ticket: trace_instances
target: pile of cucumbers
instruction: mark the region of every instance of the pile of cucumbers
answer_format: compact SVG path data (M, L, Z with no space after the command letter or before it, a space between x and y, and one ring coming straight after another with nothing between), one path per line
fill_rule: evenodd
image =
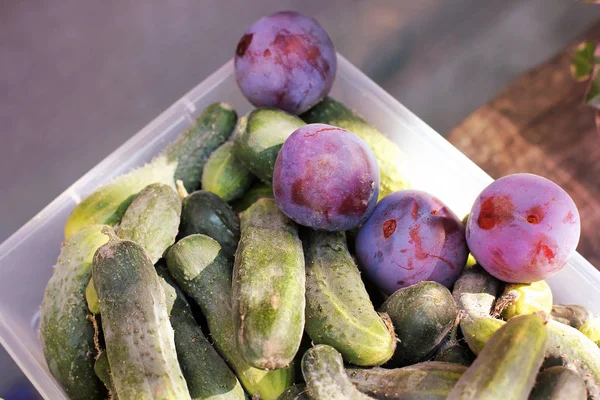
M367 141L380 165L381 196L409 187L401 161L406 159L397 145L341 103L328 97L301 118L276 109L258 108L239 120L230 105L218 102L207 107L194 124L148 164L101 187L78 204L65 225L65 240L41 307L40 339L49 369L70 399L245 399L448 399L600 399L600 323L583 306L553 305L548 285L505 285L470 260L452 291L435 282L424 281L386 296L362 278L344 232L317 231L295 224L278 209L270 186L278 150L289 135L307 122L320 122L347 128Z

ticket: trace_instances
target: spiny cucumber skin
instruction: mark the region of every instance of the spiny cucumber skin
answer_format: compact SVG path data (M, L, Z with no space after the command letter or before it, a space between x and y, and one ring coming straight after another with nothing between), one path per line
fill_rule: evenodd
M183 133L149 164L118 177L111 182L99 188L84 199L73 210L65 226L65 238L69 238L82 228L92 224L105 224L113 227L118 223L136 194L145 187L154 183L161 183L175 187L175 181L180 178L188 191L192 191L199 187L203 167L209 155L224 142L231 134L237 119L237 115L230 105L223 103L214 103L207 107L197 119L195 125Z
M448 397L449 400L477 400L482 399L523 400L527 399L534 385L537 374L542 364L548 342L548 334L544 319L535 313L514 317L493 335L470 367L460 378Z
M224 200L228 202L236 199L242 196L252 184L253 176L247 168L237 159L233 153L233 141L228 141L222 145L210 155L207 161L202 174L202 188L216 194Z
M94 364L94 370L96 374L105 386L109 392L109 398L116 400L116 392L113 384L107 355L105 351L100 353Z
M161 284L165 292L167 309L174 332L174 339L179 363L186 381L192 400L212 399L227 400L238 400L245 399L244 391L237 379L226 363L211 345L196 322L184 296L172 281L164 267L156 267Z
M237 345L248 363L258 368L269 370L282 368L290 364L299 348L304 328L305 316L305 268L302 244L298 236L298 227L282 213L273 199L262 199L246 210L241 216L241 237L235 257L233 276L233 298L232 307Z
M251 187L241 198L231 203L232 208L235 212L240 213L244 211L249 207L262 198L274 198L273 190L272 187L262 182L258 182Z
M119 225L117 233L120 238L136 242L146 250L153 264L161 258L165 250L175 242L179 227L182 206L180 197L171 186L159 183L155 183L147 186L138 193L127 209Z
M90 318L85 295L86 288L92 275L92 258L97 249L109 240L101 232L103 225L92 225L81 230L64 244L53 273L46 287L40 311L40 336L43 352L50 371L70 398L74 400L105 399L106 390L94 373L94 356L96 352L94 344L94 328Z
M279 396L277 400L313 400L309 396L306 387L306 385L302 384L297 384L289 387Z
M584 380L576 373L564 367L556 366L544 370L538 374L535 386L530 395L529 400L587 400L587 391Z
M234 334L233 315L231 306L232 292L232 277L233 261L225 255L217 241L205 235L197 234L188 236L182 239L169 249L166 256L167 266L170 274L181 289L198 304L207 320L212 339L217 350L235 372L246 391L252 395L259 395L261 400L276 400L285 389L292 384L294 371L291 367L270 371L266 371L255 368L248 364L238 349Z
M111 236L111 240L96 251L93 261L93 277L100 305L105 343L115 388L120 400L147 398L170 400L191 399L177 359L173 331L168 318L165 294L153 264L144 249L133 241L119 240L113 232L108 232Z
M315 344L326 344L332 346L341 353L345 361L361 366L373 366L382 364L392 357L396 344L395 335L375 310L370 300L357 267L348 251L344 232L325 232L306 230L303 235L306 271L306 315L305 329Z
M443 362L424 362L407 367L392 369L381 368L361 369L346 369L347 374L353 384L362 392L377 399L388 400L400 399L423 400L445 400L457 382L467 369L465 366Z
M327 345L317 345L307 351L302 358L302 370L310 398L314 400L365 400L373 398L360 392L351 382L344 369L343 360L341 354L332 347Z

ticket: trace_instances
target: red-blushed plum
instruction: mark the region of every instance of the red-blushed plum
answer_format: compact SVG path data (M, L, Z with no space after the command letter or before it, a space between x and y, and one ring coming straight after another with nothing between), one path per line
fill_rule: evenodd
M463 269L468 255L464 227L460 219L439 200L426 192L415 190L401 190L385 197L377 205L374 211L361 228L356 238L356 254L362 271L384 292L390 295L397 290L424 281L435 281L447 287L451 288Z
M545 178L532 174L520 173L506 176L497 180L484 189L474 203L466 225L466 238L472 254L486 271L500 280L517 283L529 283L544 279L560 271L576 248L580 235L580 222L578 210L573 200L560 186Z
M274 197L282 212L299 224L316 229L331 231L343 231L351 229L364 222L374 209L378 197L379 187L379 167L370 147L358 136L344 129L324 124L310 124L296 130L284 143L279 153L275 164L273 182Z
M303 113L324 98L330 91L335 77L337 65L334 45L325 31L316 20L297 12L286 11L272 14L260 19L247 29L237 46L235 56L235 72L238 85L247 99L256 107L272 107L282 109L293 114Z

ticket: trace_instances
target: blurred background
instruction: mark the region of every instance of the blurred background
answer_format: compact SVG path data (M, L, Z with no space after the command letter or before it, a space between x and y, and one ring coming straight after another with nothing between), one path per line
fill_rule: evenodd
M516 76L556 54L588 26L600 18L600 8L569 0L497 0L484 2L475 0L381 0L375 1L341 0L318 1L296 0L212 1L173 0L168 2L134 0L91 2L72 0L38 2L24 0L0 3L0 183L4 203L0 210L0 241L5 239L78 178L190 89L231 58L236 44L246 27L265 14L284 9L298 10L313 16L320 21L341 53L400 101L443 135L473 111L490 99ZM0 396L8 400L36 398L16 366L0 351Z

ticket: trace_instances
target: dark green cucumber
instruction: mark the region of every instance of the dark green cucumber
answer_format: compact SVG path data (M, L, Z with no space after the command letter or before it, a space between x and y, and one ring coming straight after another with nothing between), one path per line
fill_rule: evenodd
M600 318L593 318L588 320L585 324L580 327L579 330L581 332L599 346L600 346Z
M458 323L461 317L459 317L447 336L438 348L434 357L434 361L447 362L469 366L476 357L463 340L459 340L458 335L458 331L459 327Z
M112 380L109 363L107 355L105 351L102 351L99 355L94 364L94 370L96 375L100 379L107 389L109 393L109 398L116 400L117 397Z
M150 257L152 263L156 263L162 256L165 250L174 243L178 232L182 207L181 200L175 190L170 186L159 183L147 186L138 193L123 216L117 231L118 237L136 242L144 248Z
M303 236L306 272L306 318L305 329L315 344L326 344L332 346L341 353L345 361L361 366L369 366L380 365L389 360L394 353L396 341L389 319L385 315L386 323L375 310L369 298L357 267L347 248L344 232L322 232L307 229Z
M161 284L165 292L167 309L174 332L174 340L180 367L186 380L192 400L211 399L233 400L246 398L244 392L234 373L230 369L226 363L208 341L192 315L191 309L184 296L172 281L164 267L158 266L157 270Z
M491 337L484 348L466 372L460 378L448 397L449 400L459 399L463 400L472 399L478 399L526 400L534 385L536 377L544 359L548 338L548 334L545 319L536 314L528 314L515 317L510 320Z
M154 183L161 183L169 185L175 188L175 180L182 180L187 190L192 191L199 187L203 168L208 156L231 136L236 123L237 115L230 105L223 103L215 103L208 106L197 119L195 125L183 133L149 164L119 177L93 192L74 208L65 226L65 238L69 238L82 228L92 224L104 224L113 226L117 224L136 194L145 187Z
M98 249L93 258L93 278L100 306L106 350L117 395L122 400L146 398L171 400L190 399L190 395L177 360L173 330L170 324L167 310L165 294L153 264L144 249L135 242L118 239L114 233L105 228L104 232L111 236L109 242Z
M241 197L252 184L253 176L247 168L237 159L233 153L233 141L228 141L222 145L210 155L207 161L202 174L202 188L216 194L227 202Z
M271 184L275 162L279 151L285 140L297 129L305 125L301 119L284 111L270 108L260 108L252 111L240 125L237 135L234 140L234 154L250 171L265 183Z
M407 176L409 168L407 163L408 157L403 153L395 142L391 140L339 101L327 96L324 100L300 116L306 123L323 123L340 127L354 133L363 139L371 148L378 162L380 170L380 182L379 199L399 190L411 187Z
M234 327L238 348L249 363L258 368L270 370L286 367L292 361L300 345L305 321L305 268L303 251L296 224L289 219L281 212L274 199L262 199L246 210L241 217L241 235L235 258L233 277L233 298L232 307L234 318Z
M262 182L258 181L245 193L243 197L231 203L231 205L234 211L239 213L244 211L254 203L262 198L274 198L273 190L272 187Z
M424 281L417 284L397 290L385 301L380 310L388 314L393 324L398 340L394 357L391 361L391 365L410 365L426 359L431 356L454 325L458 314L456 304L449 290L444 286L436 282Z
M443 362L424 362L401 368L391 369L382 368L360 369L347 369L346 372L352 383L362 392L377 399L388 400L445 400L457 382L467 369L465 366Z
M556 366L547 369L539 373L537 377L535 386L530 395L529 400L587 400L587 391L584 380L576 373L564 367Z
M93 279L91 277L85 291L85 296L87 305L90 312L95 315L100 313L100 308L98 302L97 294L93 283Z
M239 222L239 218L225 201L215 194L204 190L200 190L192 193L183 199L183 204L179 236L183 237L195 234L203 234L217 240L227 255L232 258L236 251L240 235Z
M594 315L585 307L580 305L570 304L556 304L552 306L551 317L555 319L562 319L566 323L574 328L578 329L586 323Z
M308 394L307 389L305 384L297 384L289 387L279 396L277 400L311 400Z
M327 345L316 345L305 353L302 359L302 370L306 383L308 393L311 399L316 400L366 400L373 398L360 392L353 384L344 369L343 360L341 354L332 347Z
M169 272L180 288L199 305L207 321L212 339L217 350L235 372L244 388L252 395L259 395L262 400L275 400L289 386L293 383L293 368L288 368L271 371L266 371L251 367L245 360L237 347L234 334L232 308L231 310L233 261L226 256L218 243L213 239L204 235L191 235L180 240L167 252L166 259Z
M40 337L43 351L49 370L60 384L67 395L73 400L102 399L106 396L106 390L94 373L94 357L96 353L94 343L94 329L86 302L85 291L92 274L92 258L97 249L109 240L101 232L103 225L92 225L81 230L64 244L53 273L46 287L40 311Z

